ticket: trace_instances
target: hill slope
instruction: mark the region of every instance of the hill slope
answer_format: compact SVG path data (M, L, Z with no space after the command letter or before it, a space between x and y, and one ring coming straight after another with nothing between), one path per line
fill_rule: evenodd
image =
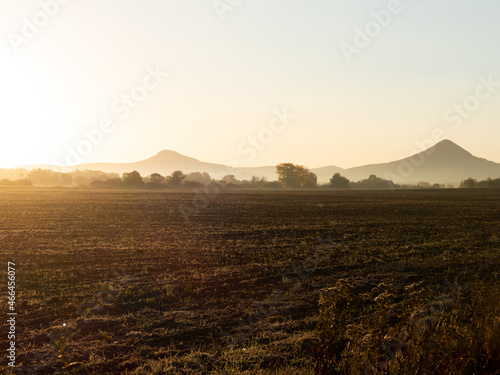
M489 177L496 178L500 177L500 164L477 157L449 140L443 140L432 147L426 150L403 159L387 163L367 165L344 170L345 176L352 180L357 180L365 178L371 174L390 179L398 183L416 183L423 181L456 184L469 177L473 177L479 179L485 179Z
M250 179L254 176L261 177L265 177L269 180L277 180L277 175L275 171L275 166L253 167L246 167L235 170L228 166L221 164L209 163L174 152L176 151L165 150L152 157L142 161L131 163L95 163L78 165L73 168L77 169L91 169L100 170L106 172L113 172L122 173L137 170L143 175L148 175L152 173L159 173L163 175L168 175L177 170L181 170L185 173L200 172L207 172L213 177L222 178L223 176L233 174L238 179Z
M318 177L318 182L323 183L328 182L334 173L340 173L353 181L358 181L374 174L401 184L415 184L422 180L433 183L457 184L470 176L477 179L500 178L500 164L477 157L449 140L443 140L432 147L407 158L386 163L374 164L345 169L333 165L311 169ZM144 176L154 173L168 175L177 170L181 170L185 173L198 172L207 172L214 178L221 178L226 175L234 174L237 179L250 179L254 176L265 177L270 181L278 179L274 166L252 167L243 167L235 170L228 166L222 164L208 163L168 150L164 150L152 157L141 161L130 163L94 163L77 165L64 170L84 169L99 170L105 172L123 173L137 170ZM30 169L37 166L26 167Z

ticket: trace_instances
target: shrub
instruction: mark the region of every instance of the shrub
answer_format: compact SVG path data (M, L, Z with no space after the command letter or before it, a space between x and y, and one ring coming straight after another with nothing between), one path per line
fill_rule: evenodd
M316 374L426 374L430 373L449 374L500 374L500 284L490 285L483 282L473 282L467 288L452 286L439 294L420 283L410 285L398 291L392 285L382 283L375 287L350 279L339 280L334 287L324 291L320 299L320 322L317 329L322 344L317 350Z

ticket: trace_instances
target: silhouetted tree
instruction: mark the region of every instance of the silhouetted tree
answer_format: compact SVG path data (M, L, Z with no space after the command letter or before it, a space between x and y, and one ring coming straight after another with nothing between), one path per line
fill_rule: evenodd
M308 189L312 189L317 187L317 175L312 172L308 171L304 176L302 179L301 184L301 188Z
M276 166L276 171L278 174L278 180L282 185L283 187L291 189L304 188L313 188L317 186L317 176L313 173L309 171L306 167L299 165L295 165L291 163L282 163Z
M280 183L276 181L271 181L273 182L266 182L260 187L263 189L271 189L276 190L283 189L283 187Z
M198 172L188 173L185 179L185 182L190 181L199 182L197 183L204 184L208 184L212 182L212 179L208 173L204 172L202 173Z
M462 181L460 185L460 188L473 188L477 187L478 183L477 179L469 178L467 179Z
M477 183L477 187L486 188L500 188L500 178L494 179L488 178L485 180L480 181Z
M168 179L168 183L171 187L176 188L180 187L183 182L187 176L181 171L179 170L177 170L173 172Z
M129 187L131 187L140 188L144 186L144 182L139 172L135 171L132 172L123 174L122 179L124 186Z
M350 187L349 185L350 181L339 173L335 173L330 180L330 185L329 183L330 188L335 189L349 189Z
M297 174L295 165L291 163L282 163L276 166L276 171L278 174L278 180L282 185L283 187L288 188L296 188L300 187L300 183L299 178Z
M267 178L264 176L260 178L259 177L254 175L251 179L246 185L249 188L254 189L258 188L257 189L263 188L266 184L268 184Z
M420 188L430 188L431 186L431 184L429 182L425 181L421 181L417 183L417 187Z
M368 179L362 180L355 183L352 183L352 187L355 189L369 189L367 190L376 189L395 189L396 185L391 181L380 178L375 175L370 175Z
M235 177L234 175L227 175L222 178L221 182L228 184L233 184L238 183L238 181Z
M500 178L494 179L490 177L485 180L477 181L476 179L470 178L467 179L461 182L460 187L461 188L500 188Z
M154 173L149 176L147 183L147 186L154 189L158 189L166 186L166 178L160 174L156 173Z

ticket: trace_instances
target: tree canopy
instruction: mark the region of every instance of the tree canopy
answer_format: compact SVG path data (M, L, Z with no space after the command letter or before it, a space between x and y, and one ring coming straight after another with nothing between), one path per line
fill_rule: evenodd
M281 163L276 166L276 171L278 175L278 180L284 188L292 189L307 188L315 188L317 185L317 175L309 171L306 167L299 165L295 165L291 163Z
M178 170L174 171L168 178L168 183L171 187L176 188L180 187L183 182L186 178L187 177L182 171Z
M139 172L135 171L133 171L128 173L124 173L122 179L124 185L128 187L142 187L144 186L144 182Z
M329 183L330 188L335 189L349 189L350 187L350 180L343 176L339 173L335 173L330 180L330 185Z

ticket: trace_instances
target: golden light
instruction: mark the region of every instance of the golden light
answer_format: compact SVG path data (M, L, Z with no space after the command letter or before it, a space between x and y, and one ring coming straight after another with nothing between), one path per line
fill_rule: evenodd
M12 167L27 163L36 163L40 154L46 149L46 142L50 132L49 111L45 95L30 72L17 61L8 56L0 56L0 167Z

